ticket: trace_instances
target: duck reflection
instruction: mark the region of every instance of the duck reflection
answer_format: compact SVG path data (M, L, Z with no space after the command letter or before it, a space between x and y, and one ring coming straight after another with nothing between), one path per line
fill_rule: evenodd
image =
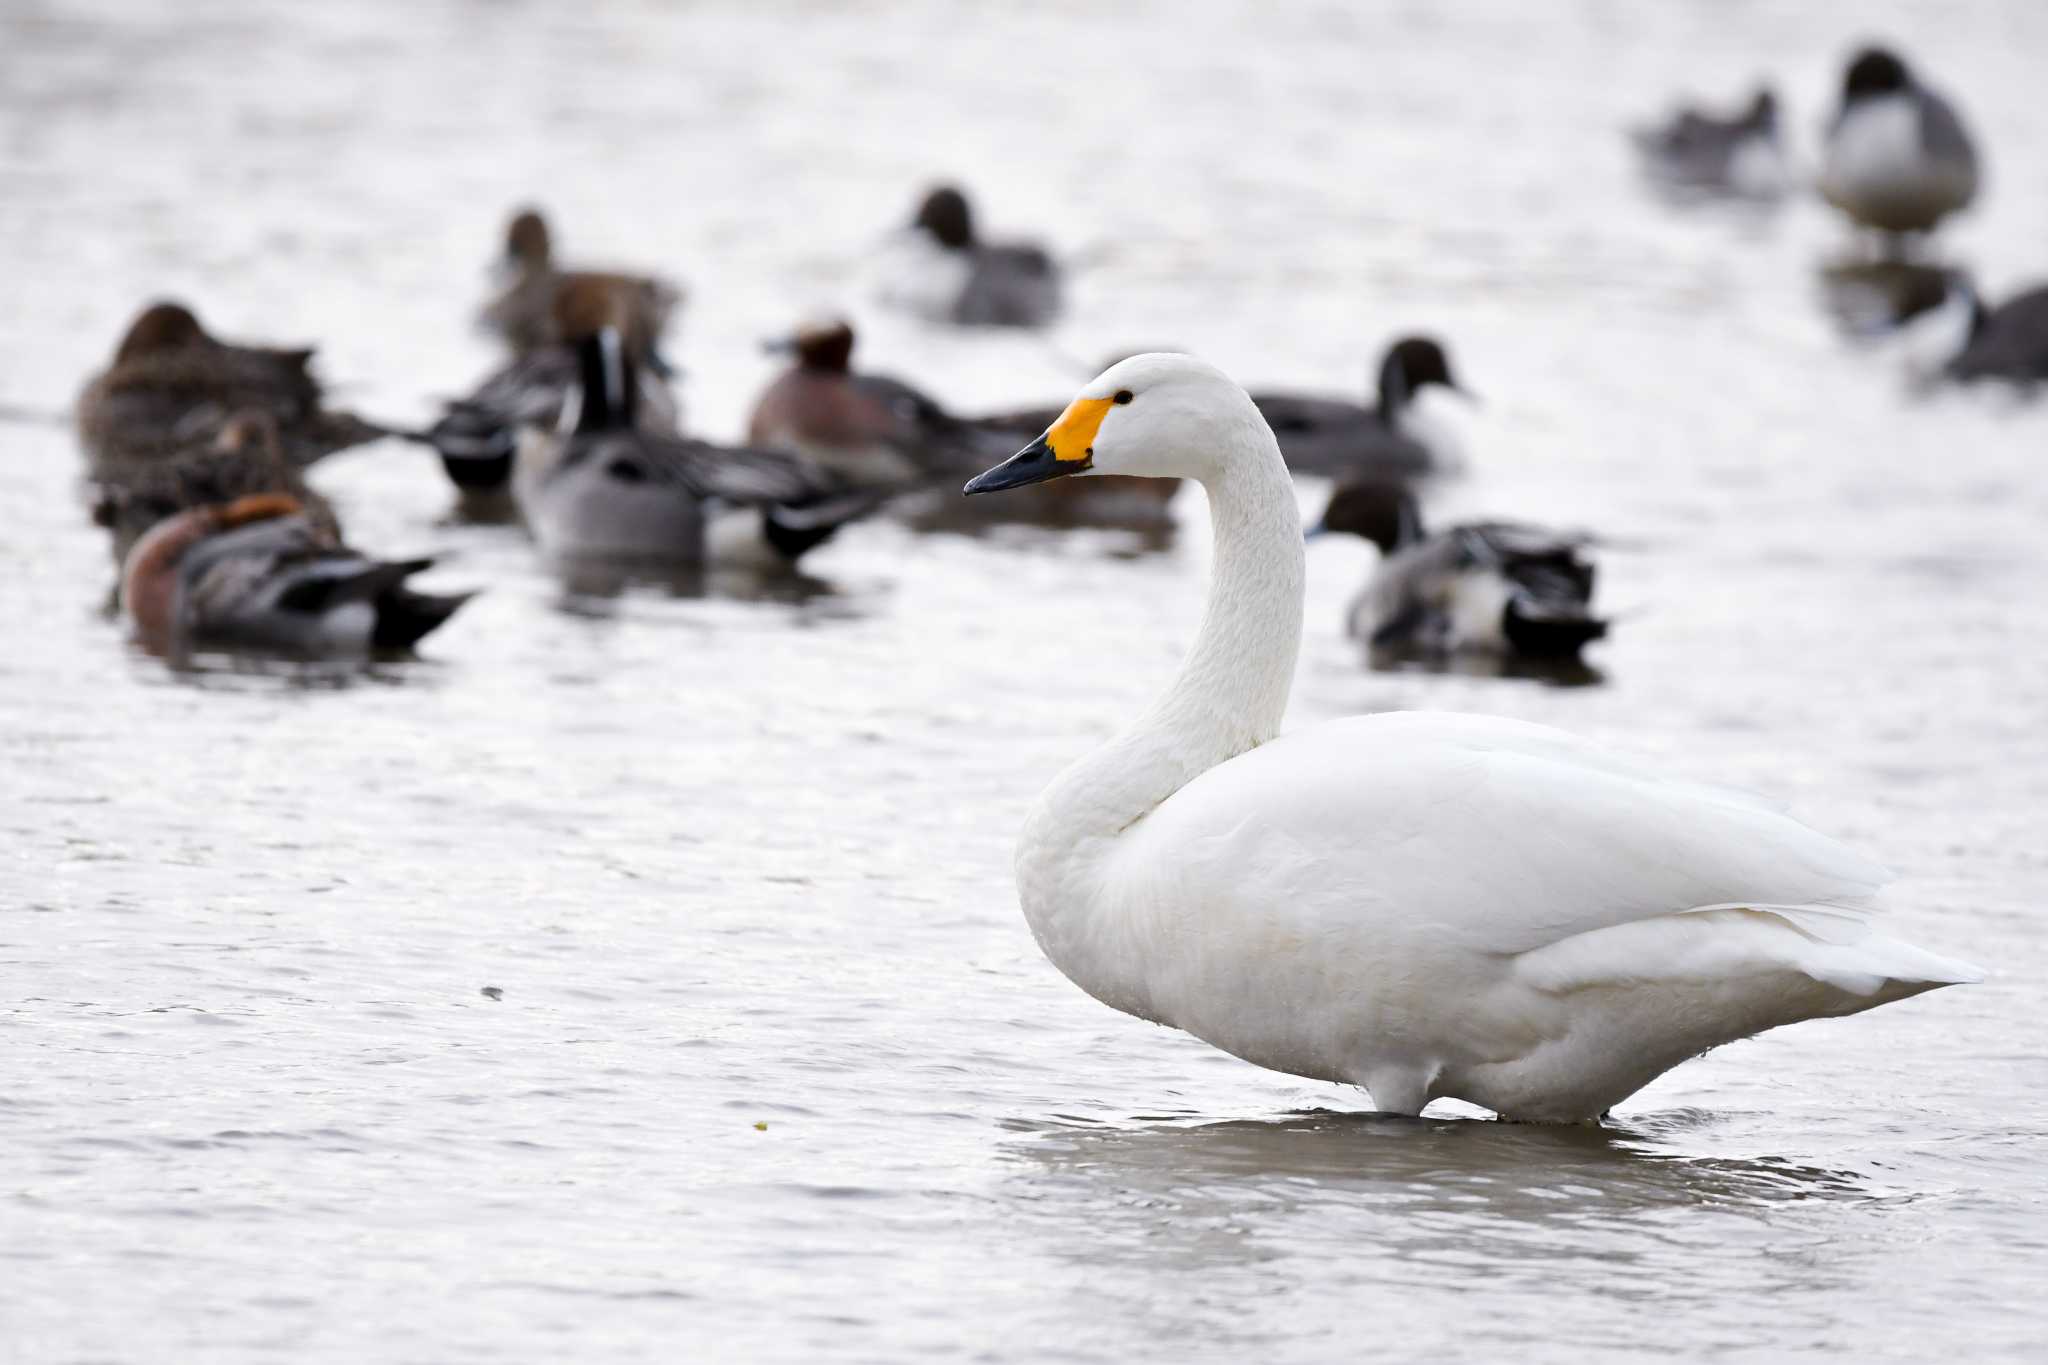
M614 605L632 592L646 592L677 599L718 599L802 606L847 600L835 582L789 567L679 565L667 560L596 556L554 556L548 561L563 592L558 604L568 614L590 617L614 616Z
M1934 262L1839 260L1823 264L1818 275L1825 308L1845 333L1859 337L1881 335L1943 308L1966 309L1968 298L1959 269Z

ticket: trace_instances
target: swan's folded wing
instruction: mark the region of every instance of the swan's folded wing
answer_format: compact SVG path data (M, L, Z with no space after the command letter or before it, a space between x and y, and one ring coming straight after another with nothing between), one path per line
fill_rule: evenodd
M1751 905L1834 907L1846 930L1857 931L1870 914L1864 904L1888 876L1874 863L1747 795L1671 779L1561 731L1498 718L1403 712L1334 722L1285 736L1202 775L1162 804L1130 833L1126 869L1171 871L1162 901L1181 894L1238 902L1230 912L1266 919L1284 914L1295 933L1343 939L1362 925L1487 953L1518 955L1610 927L1703 908Z

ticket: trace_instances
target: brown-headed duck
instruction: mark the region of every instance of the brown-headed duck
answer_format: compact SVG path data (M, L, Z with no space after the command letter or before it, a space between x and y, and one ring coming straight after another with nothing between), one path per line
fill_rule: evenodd
M294 464L304 466L332 452L391 434L385 427L324 406L321 385L309 371L313 348L273 348L226 343L208 334L190 309L174 301L150 305L130 324L107 369L94 377L82 392L75 411L78 434L95 476L126 463L178 454L211 440L234 414L251 408L267 412L275 421L283 454Z
M609 303L628 319L626 331L643 341L658 367L659 346L682 299L682 291L668 279L624 273L558 269L554 261L551 234L540 211L528 207L516 213L508 226L500 270L505 280L502 291L483 308L479 321L502 338L516 355L574 338L565 335L555 296L571 283L609 296Z
M404 650L446 621L471 595L422 594L406 586L407 578L431 566L432 560L377 561L349 548L290 494L262 493L181 511L144 533L130 552L123 571L122 601L142 643L155 652L178 655L198 646L268 650L309 657L356 656L382 650Z

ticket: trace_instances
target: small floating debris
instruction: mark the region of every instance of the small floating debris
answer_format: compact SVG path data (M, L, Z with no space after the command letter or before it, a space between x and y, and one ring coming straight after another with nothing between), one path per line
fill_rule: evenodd
M481 993L484 997L493 1001L501 1000L503 996L502 988L487 985L481 988Z

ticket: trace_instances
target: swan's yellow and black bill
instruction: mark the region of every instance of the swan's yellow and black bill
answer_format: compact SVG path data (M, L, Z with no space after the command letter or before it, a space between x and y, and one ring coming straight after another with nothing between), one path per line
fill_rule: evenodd
M1016 488L1092 469L1094 441L1105 416L1114 404L1114 399L1076 398L1046 432L1008 460L969 481L962 491L967 495Z

